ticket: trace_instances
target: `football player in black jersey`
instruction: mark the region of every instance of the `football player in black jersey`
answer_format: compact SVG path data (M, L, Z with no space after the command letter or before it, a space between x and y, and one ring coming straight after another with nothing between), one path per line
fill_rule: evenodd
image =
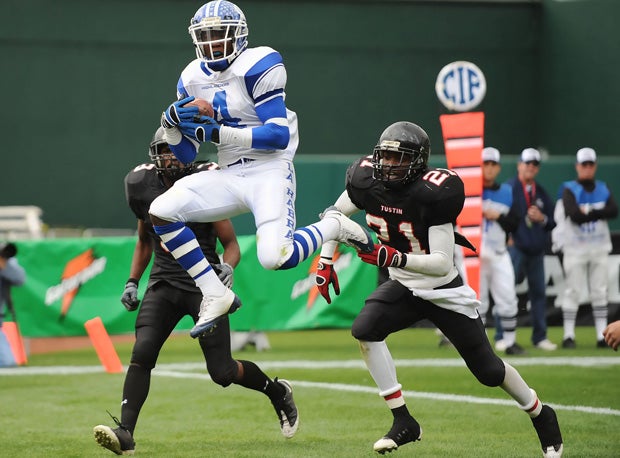
M138 283L151 259L155 255L146 290L135 324L136 339L124 384L120 421L112 416L117 425L115 429L101 424L94 427L95 440L102 446L118 454L133 454L135 447L133 436L140 410L146 400L149 391L151 371L154 367L162 346L180 320L187 314L197 321L202 296L193 279L163 247L153 229L148 212L151 202L174 184L176 180L191 173L207 173L218 165L213 163L182 165L171 152L161 127L156 131L148 153L152 162L135 167L125 178L125 192L128 203L138 220L137 229L138 237L131 263L130 276L120 301L130 311L136 310L140 303L137 296ZM211 379L224 387L233 383L264 393L271 400L279 420L282 434L288 438L294 436L299 424L298 412L293 399L290 383L285 380L271 380L254 362L232 359L229 318L225 315L210 332L202 334L198 339ZM230 219L211 223L194 223L190 224L206 257L216 270L222 282L228 287L232 286L233 269L240 261L240 250ZM215 251L218 238L224 248L222 262Z
M479 303L474 292L461 278L454 263L455 244L470 246L469 242L454 230L456 219L464 204L464 184L454 171L441 168L429 168L430 141L425 131L414 123L398 122L387 127L381 135L372 155L358 160L349 167L346 177L346 189L334 204L345 216L364 209L368 226L376 232L379 242L371 253L357 253L363 261L381 267L388 267L390 279L379 286L368 298L352 326L352 335L358 340L365 363L393 415L393 424L388 433L374 444L374 450L382 454L421 438L422 429L408 410L397 379L395 365L385 342L388 335L411 326L423 319L428 319L448 337L480 384L505 390L531 418L546 457L560 457L563 449L562 437L554 409L543 404L517 371L494 353L477 310ZM338 294L338 282L331 259L336 247L336 241L322 247L316 280L321 293L329 303L329 284L334 285L334 292Z

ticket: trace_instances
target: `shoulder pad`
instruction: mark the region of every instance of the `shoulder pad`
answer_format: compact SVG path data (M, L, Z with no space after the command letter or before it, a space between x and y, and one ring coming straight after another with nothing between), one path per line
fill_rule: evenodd
M423 201L429 203L445 200L453 196L464 196L464 185L457 173L449 169L439 168L430 168L415 182L418 188L418 196Z
M157 173L154 164L150 163L145 163L139 165L135 167L130 171L128 173L125 178L125 182L126 186L139 186L145 184L150 183L153 178L157 178Z
M236 75L248 78L257 77L263 74L272 68L283 65L282 56L272 48L265 46L261 47L249 48L243 51L232 63L230 67Z
M430 169L421 177L416 182L417 191L415 196L425 205L432 210L429 213L430 225L438 225L450 222L454 223L463 206L465 197L463 182L456 172L448 169L438 168L434 169Z
M346 184L347 188L350 186L354 188L363 189L368 189L374 184L373 173L373 168L371 162L372 156L370 155L359 159L349 166L346 173Z
M148 208L153 199L163 192L164 188L157 174L154 164L153 163L142 164L136 167L127 174L124 181L126 201L136 216L141 219L146 220L148 217Z

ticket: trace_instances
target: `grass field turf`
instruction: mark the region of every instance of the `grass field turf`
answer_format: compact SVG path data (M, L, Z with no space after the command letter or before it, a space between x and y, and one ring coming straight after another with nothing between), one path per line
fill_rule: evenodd
M362 363L357 346L347 329L268 333L272 349L266 352L244 351L235 353L236 358L256 361L268 375L291 379L300 413L300 430L291 441L281 437L277 419L266 396L235 386L224 389L207 379L197 342L182 333L167 341L152 379L150 395L142 411L135 434L136 456L155 457L373 457L372 444L391 427L391 416ZM390 456L443 457L541 457L538 440L528 416L519 410L501 389L481 386L463 365L454 349L437 347L438 337L429 329L409 329L390 337L388 343L397 362L398 372L410 409L424 429L422 441L404 446ZM92 427L98 423L113 424L106 411L120 417L120 400L124 374L104 374L93 349L30 356L28 367L0 371L0 389L3 414L0 418L0 455L38 457L101 457L114 455L98 446L93 439ZM556 408L565 441L565 457L620 457L620 355L609 349L596 349L593 328L581 327L577 329L578 349L546 352L527 345L530 329L519 329L519 340L529 353L524 357L508 358L543 400ZM123 364L128 362L132 344L116 345ZM561 328L549 328L550 338L559 343ZM63 375L64 366L77 373Z

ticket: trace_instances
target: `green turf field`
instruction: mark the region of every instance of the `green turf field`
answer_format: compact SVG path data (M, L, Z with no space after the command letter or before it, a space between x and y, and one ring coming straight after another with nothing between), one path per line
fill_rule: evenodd
M372 444L391 427L391 416L360 359L357 346L347 330L312 331L268 333L272 349L260 353L251 348L234 354L237 358L256 361L267 374L291 380L300 414L300 428L294 439L286 440L280 434L278 421L266 396L234 386L223 389L209 380L205 374L197 341L180 334L166 343L152 378L151 391L135 433L137 457L373 457ZM539 442L529 419L501 389L484 387L465 369L453 347L438 348L438 337L429 329L408 329L387 340L397 362L398 372L408 404L424 431L422 441L399 448L392 457L540 457ZM119 417L123 374L105 374L93 349L30 356L28 367L0 370L1 409L0 424L0 457L96 457L115 456L95 443L91 428L98 423L112 424L106 410ZM529 329L520 329L519 342L528 350L528 356L508 358L543 400L556 408L564 437L565 457L620 457L620 355L610 349L596 349L593 328L577 328L578 349L546 352L528 346ZM129 359L131 344L116 346L124 365ZM550 328L549 337L556 342L561 341L561 328Z

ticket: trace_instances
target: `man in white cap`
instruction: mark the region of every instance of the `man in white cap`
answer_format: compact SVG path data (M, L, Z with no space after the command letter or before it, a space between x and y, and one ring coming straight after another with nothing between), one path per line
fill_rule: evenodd
M576 167L577 179L563 183L560 188L561 200L557 202L558 212L563 209L564 219L560 225L562 229L559 236L563 252L563 266L566 279L562 306L563 318L563 348L575 348L575 325L582 289L588 290L593 315L598 348L607 348L603 333L607 325L608 307L608 256L612 248L608 220L618 216L618 207L611 192L605 183L595 179L597 164L596 152L592 148L586 147L578 150L576 157ZM582 282L587 278L587 287Z
M515 289L515 277L512 262L507 250L507 244L508 234L517 228L518 218L510 211L513 199L512 190L507 184L500 184L495 181L501 170L500 161L500 153L496 148L486 147L482 151L483 200L482 207L483 214L481 247L480 254L480 298L481 304L478 310L485 325L490 300L489 293L494 298L494 314L495 320L500 320L503 336L501 340L496 339L495 349L499 351L504 350L509 355L517 355L524 354L524 350L516 341L516 333L518 306L518 301Z
M519 220L517 228L512 234L512 244L508 248L512 260L517 284L527 277L528 287L528 296L530 303L530 314L533 328L531 340L535 347L548 351L556 350L557 346L547 338L547 309L546 288L544 266L544 257L549 237L549 233L555 226L553 215L554 205L547 192L535 179L539 171L541 156L539 151L533 148L527 148L522 151L517 168L517 176L507 182L512 187L513 201L513 211L517 216Z

